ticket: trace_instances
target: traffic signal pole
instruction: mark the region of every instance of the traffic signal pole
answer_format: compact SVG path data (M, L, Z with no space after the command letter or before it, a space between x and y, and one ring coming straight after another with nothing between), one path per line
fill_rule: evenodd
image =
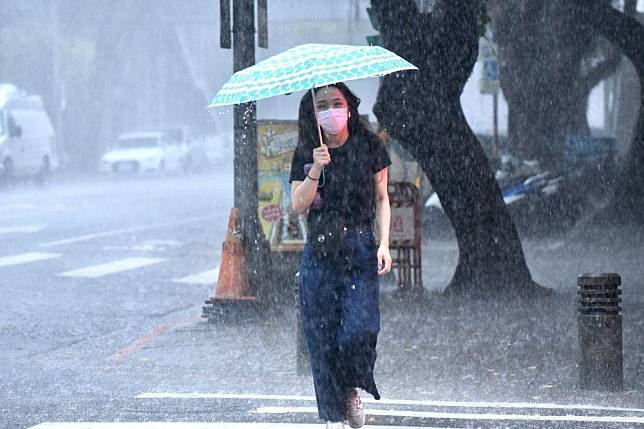
M257 167L256 150L257 144L256 121L256 102L234 105L234 206L240 208L244 223L248 223L251 200L257 203ZM233 71L236 72L249 67L255 64L255 37L254 14L254 0L233 0ZM255 217L258 211L254 210Z
M240 209L241 231L246 258L246 267L251 288L251 292L257 285L261 254L261 243L259 235L261 230L258 215L258 179L256 105L255 101L234 106L234 206ZM233 36L233 64L234 72L247 68L255 64L255 19L254 0L233 0L233 14L232 18Z
M227 316L229 311L246 311L256 309L257 300L249 286L255 286L260 258L260 244L257 238L260 231L258 217L258 188L256 102L234 105L234 151L233 155L234 173L234 206L230 213L225 241L223 245L218 280L213 296L205 302L202 316L212 322ZM233 0L232 23L233 72L237 72L255 64L254 0ZM231 20L230 0L220 0L220 19L221 25L220 42L223 49L231 48L230 26Z
M263 277L263 261L266 257L266 246L258 216L258 179L256 102L234 105L234 207L239 208L241 223L241 234L246 257L246 266L251 292L259 286ZM255 0L232 0L232 29L233 71L236 72L249 67L255 64ZM266 0L259 0L259 46L266 48L268 44L267 37ZM221 4L228 4L229 0L222 0ZM230 20L230 10L226 19ZM221 42L225 42L223 35Z

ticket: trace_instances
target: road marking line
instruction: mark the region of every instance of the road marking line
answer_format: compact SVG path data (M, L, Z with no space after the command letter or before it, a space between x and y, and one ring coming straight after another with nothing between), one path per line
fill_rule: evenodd
M166 261L166 259L154 258L139 258L135 257L118 260L108 263L91 266L58 274L58 276L88 278L96 278L111 274L135 269L150 265L157 264Z
M187 276L182 278L173 280L174 283L192 284L205 285L213 285L217 282L219 273L219 266L217 268L192 275Z
M161 246L165 246L178 247L183 245L183 243L175 240L147 240L143 243L146 244Z
M433 419L476 420L482 420L495 421L499 420L508 421L547 421L570 422L584 422L625 423L631 423L644 424L644 417L626 416L595 416L573 415L544 415L534 414L528 415L524 414L472 413L453 413L404 410L368 409L364 412L368 415L374 415L400 417L409 417ZM317 407L259 407L252 411L253 414L283 414L306 413L318 413Z
M174 327L174 324L162 324L155 327L125 347L122 348L114 354L111 358L112 361L118 361L139 350Z
M363 398L362 401L366 403L397 405L474 408L499 408L522 409L551 409L574 410L614 411L625 412L644 413L644 409L603 406L599 406L588 404L569 404L512 402L476 402L454 401L426 400L388 399L375 400L371 398ZM143 393L134 397L138 399L241 399L311 401L315 401L315 396L291 395L240 394L212 393L183 393L162 392L158 393Z
M46 260L60 257L63 255L57 254L46 253L32 252L20 254L0 257L0 267L22 264L44 260Z
M20 225L5 227L0 227L0 234L23 233L34 233L38 232L48 225L40 224L38 225Z
M232 423L222 422L45 422L29 428L30 429L244 429L248 428L261 429L297 429L301 428L316 429L321 429L325 428L325 424L287 423L275 423L241 422ZM378 429L450 429L424 426L377 426Z
M118 362L129 355L134 353L151 343L169 331L180 325L187 324L192 324L200 320L201 316L191 316L174 320L176 321L158 325L151 329L131 343L117 351L110 359L113 362Z
M179 221L156 224L139 226L137 227L124 228L105 232L85 235L72 238L49 242L39 244L39 247L44 247L44 248L90 240L97 238L101 238L116 235L153 229L202 221L207 220L212 220L212 217L198 217L194 218L190 218Z

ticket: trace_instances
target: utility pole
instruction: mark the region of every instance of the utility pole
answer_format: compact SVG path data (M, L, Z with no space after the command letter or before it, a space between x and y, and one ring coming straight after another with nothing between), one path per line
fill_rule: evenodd
M250 281L251 289L255 289L261 281L263 269L261 268L266 258L265 252L267 247L263 237L258 215L258 172L257 147L256 102L234 105L234 206L240 209L241 225L241 230L246 256L248 275ZM255 0L233 0L233 13L232 20L233 38L232 42L233 52L233 71L236 72L249 67L255 64Z
M256 102L251 102L242 104L234 105L234 205L241 210L242 218L246 219L248 201L257 197L256 180L246 180L257 177L256 142ZM233 0L233 71L236 72L254 65L255 61L255 44L254 7L254 0Z
M52 80L52 84L54 100L54 118L56 134L56 149L61 156L64 153L63 142L64 135L63 112L65 108L65 100L64 87L60 73L60 49L59 36L58 13L57 0L49 0L49 13L51 40Z
M246 273L251 293L259 292L262 285L267 283L266 268L270 263L268 243L263 234L258 215L258 178L256 102L234 105L234 153L233 157L234 185L234 208L238 209L240 224L231 228L239 228L244 249ZM255 0L232 0L232 12L231 8L231 0L220 0L220 47L226 49L233 48L233 73L255 65ZM258 10L258 46L264 48L268 48L267 11L267 0L257 0ZM230 223L237 224L233 217L235 212L231 211ZM216 294L210 302L216 307L217 299ZM232 42L231 39L231 19L232 21ZM234 273L236 277L243 273Z

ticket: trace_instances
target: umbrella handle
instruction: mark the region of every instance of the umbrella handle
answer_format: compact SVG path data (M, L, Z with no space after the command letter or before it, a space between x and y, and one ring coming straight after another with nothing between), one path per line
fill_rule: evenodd
M318 134L320 142L320 146L322 146L323 142L323 140L321 128L318 119L318 113L317 106L315 100L315 95L314 88L310 88L310 92L311 92L315 118L317 130L318 130Z
M309 89L311 92L315 118L317 128L320 142L321 147L323 143L323 139L320 125L318 119L318 113L317 106L315 100L315 95L314 88ZM322 181L321 185L317 186L320 188L323 187L325 183L324 168L323 168L321 172L322 177Z

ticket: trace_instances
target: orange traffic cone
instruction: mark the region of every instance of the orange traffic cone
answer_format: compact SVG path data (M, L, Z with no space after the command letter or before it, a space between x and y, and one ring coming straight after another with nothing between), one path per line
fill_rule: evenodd
M226 236L223 248L221 264L215 293L212 299L221 300L255 299L256 298L248 295L249 286L246 271L244 247L240 235L240 229L239 208L232 208L230 214Z
M226 236L223 246L222 258L216 287L213 296L205 302L210 307L203 307L203 317L213 318L217 315L221 315L223 308L231 304L239 302L253 302L257 299L253 296L249 295L249 285L246 271L244 246L240 234L240 212L238 208L232 208L230 214Z

